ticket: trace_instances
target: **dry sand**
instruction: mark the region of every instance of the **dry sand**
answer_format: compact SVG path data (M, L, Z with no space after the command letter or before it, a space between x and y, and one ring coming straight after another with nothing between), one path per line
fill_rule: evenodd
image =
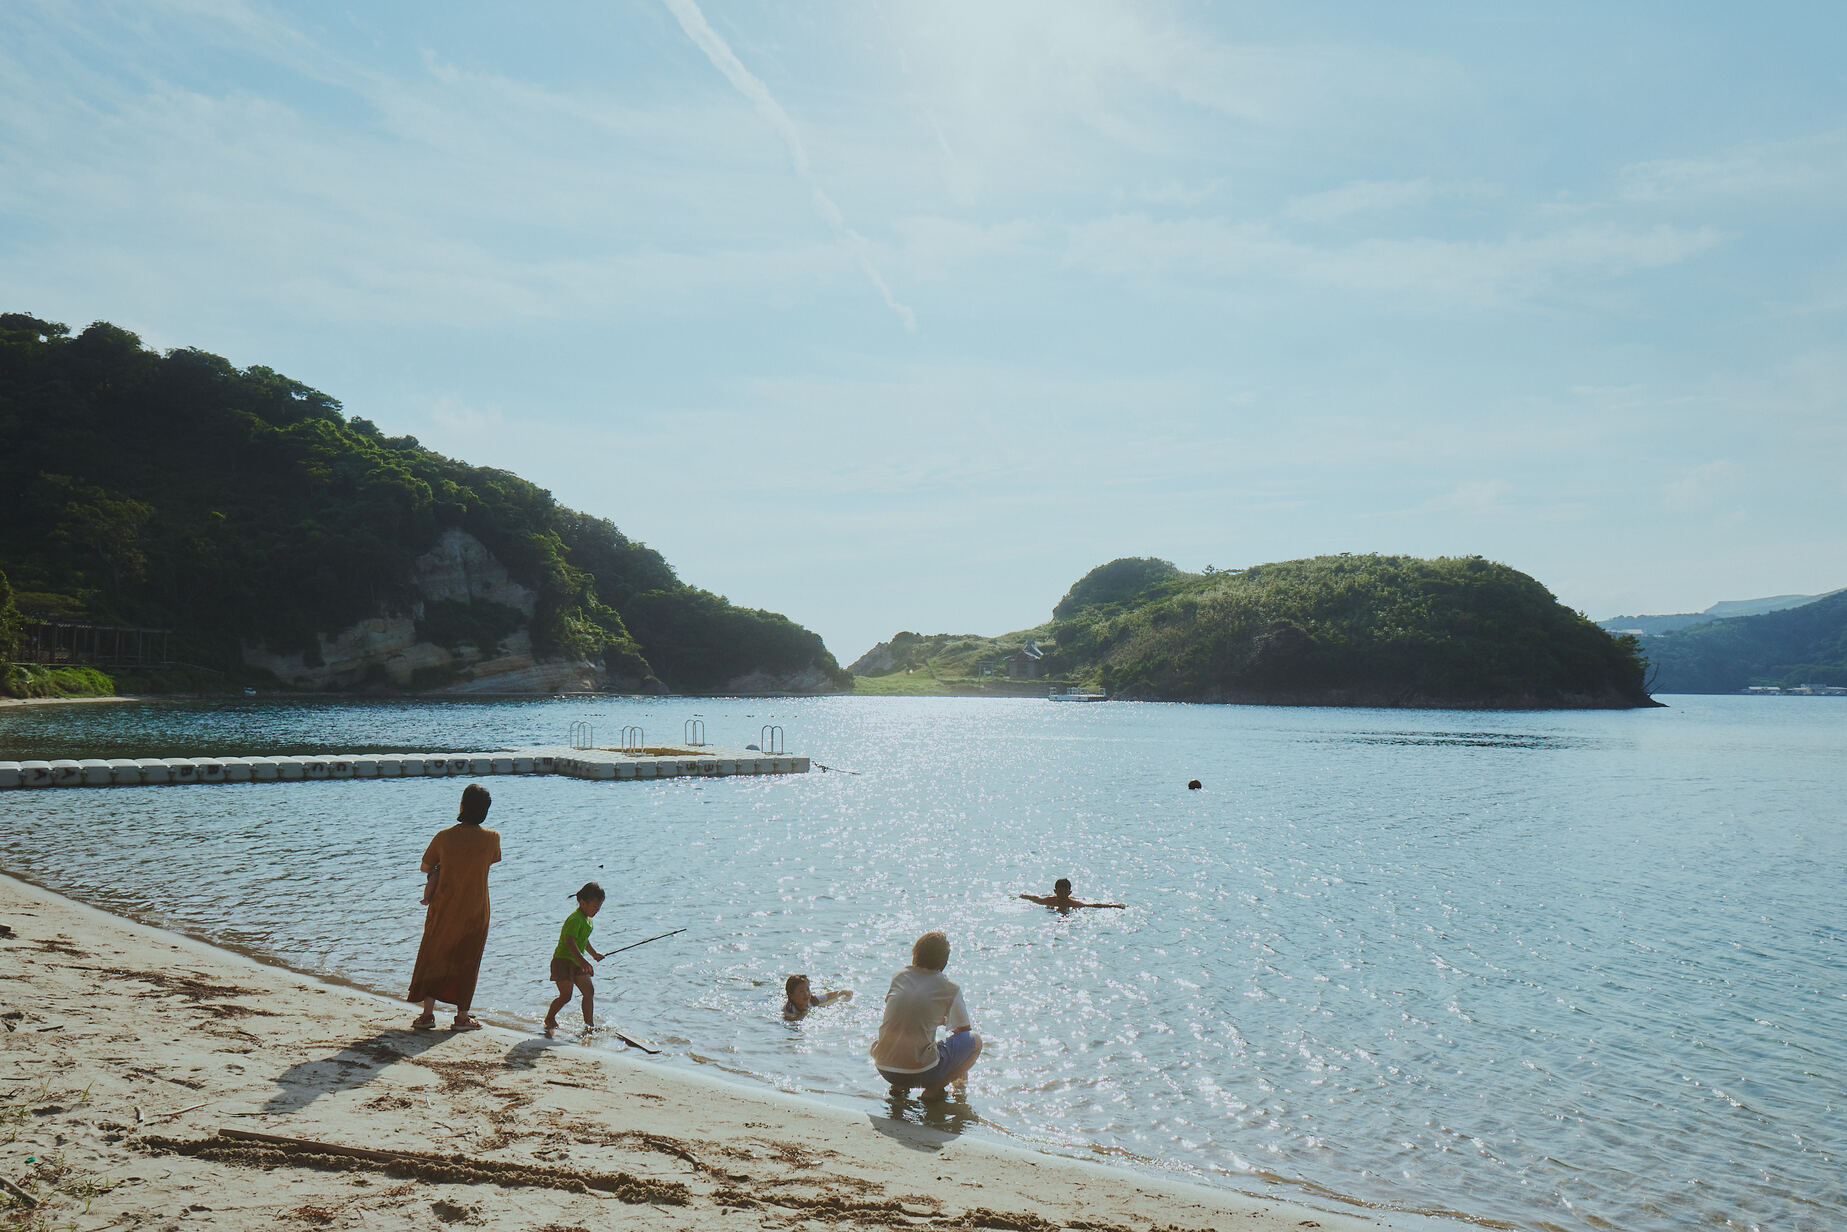
M0 1024L0 1198L0 1226L35 1229L502 1228L549 1232L610 1228L733 1230L754 1228L1123 1229L1373 1230L1394 1225L1376 1217L1331 1214L974 1141L957 1133L953 1106L941 1106L941 1128L891 1119L883 1102L870 1115L703 1079L640 1060L492 1028L470 1033L407 1030L415 1010L106 914L0 875Z

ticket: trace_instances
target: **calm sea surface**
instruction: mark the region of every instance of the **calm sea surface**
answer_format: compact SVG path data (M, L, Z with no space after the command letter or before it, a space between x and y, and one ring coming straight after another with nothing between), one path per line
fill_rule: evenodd
M1678 697L1658 712L1500 714L912 699L585 700L352 704L111 704L0 710L0 757L477 749L565 741L570 722L587 717L607 744L630 722L667 741L697 714L715 745L755 743L763 723L783 725L788 747L840 771L782 778L600 783L545 777L488 779L506 858L492 876L494 917L477 1008L504 1022L535 1025L552 993L545 968L572 890L594 877L612 893L595 935L601 949L684 926L688 931L603 963L598 1000L609 1018L664 1045L663 1065L719 1072L888 1116L925 1120L920 1104L893 1105L866 1058L886 984L918 932L941 926L986 1049L962 1104L928 1112L932 1125L1332 1207L1344 1202L1547 1229L1833 1229L1847 1224L1847 700ZM430 834L453 819L462 781L444 779L9 792L0 796L0 866L108 907L401 995L421 930L419 858ZM782 976L795 970L859 996L792 1026L779 1020ZM1128 902L1129 910L1060 914L1016 899L1064 874L1080 896Z

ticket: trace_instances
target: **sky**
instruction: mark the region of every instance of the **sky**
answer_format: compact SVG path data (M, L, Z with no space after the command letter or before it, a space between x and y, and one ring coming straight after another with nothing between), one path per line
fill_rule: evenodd
M125 327L156 348L193 347L283 372L445 455L514 471L664 553L683 580L814 628L844 664L897 631L999 633L1034 626L1085 571L1122 555L1228 568L1339 551L1485 556L1523 570L1590 617L1701 610L1715 601L1847 586L1847 89L1847 8L1833 3L1474 3L750 2L271 4L252 0L10 0L0 7L0 310Z

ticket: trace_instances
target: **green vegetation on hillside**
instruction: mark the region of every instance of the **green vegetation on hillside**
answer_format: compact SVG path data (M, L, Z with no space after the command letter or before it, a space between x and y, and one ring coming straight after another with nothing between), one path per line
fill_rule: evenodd
M994 639L924 639L905 634L861 659L862 666L902 659L906 667L930 667L939 681L965 672L972 658L994 659L1033 641L1043 653L1042 676L1101 687L1115 697L1157 700L1411 706L1517 707L1649 705L1636 641L1612 636L1562 605L1532 577L1480 558L1419 558L1343 554L1205 574L1186 574L1164 561L1128 558L1101 566L1072 587L1047 625Z
M1070 620L1086 609L1120 609L1122 605L1156 597L1163 592L1185 589L1187 576L1170 562L1156 558L1121 558L1092 570L1077 582L1053 609L1053 622Z
M73 337L63 325L11 312L0 316L0 428L9 494L0 505L0 560L24 615L174 629L176 656L231 683L247 677L241 645L318 655L318 636L412 604L411 566L450 527L471 533L538 599L530 630L538 658L580 658L601 664L616 681L689 692L710 691L747 672L817 675L837 688L850 682L816 635L778 614L744 608L681 582L657 552L627 538L607 521L558 506L549 493L504 470L472 466L432 453L410 436L388 437L365 418L346 418L336 400L263 366L238 369L218 356L190 349L153 353L133 334L100 321ZM518 625L509 608L477 603L431 606L423 615L426 636L441 644L493 644Z
M1641 645L1655 675L1653 688L1666 693L1731 693L1759 684L1787 687L1810 683L1847 687L1847 594L1846 590L1805 605L1758 615L1722 619L1644 640Z
M5 573L0 571L0 697L32 698L107 697L115 692L115 682L106 674L84 667L53 667L15 663L11 661L19 643L21 616L17 608L12 587Z

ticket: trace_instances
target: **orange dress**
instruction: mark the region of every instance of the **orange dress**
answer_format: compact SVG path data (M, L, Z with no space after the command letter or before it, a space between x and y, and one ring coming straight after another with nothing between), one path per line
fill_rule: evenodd
M431 998L460 1007L471 1005L490 921L488 870L501 859L499 832L479 826L459 823L437 833L423 856L423 870L440 865L436 886L429 906L407 998L412 1003Z

